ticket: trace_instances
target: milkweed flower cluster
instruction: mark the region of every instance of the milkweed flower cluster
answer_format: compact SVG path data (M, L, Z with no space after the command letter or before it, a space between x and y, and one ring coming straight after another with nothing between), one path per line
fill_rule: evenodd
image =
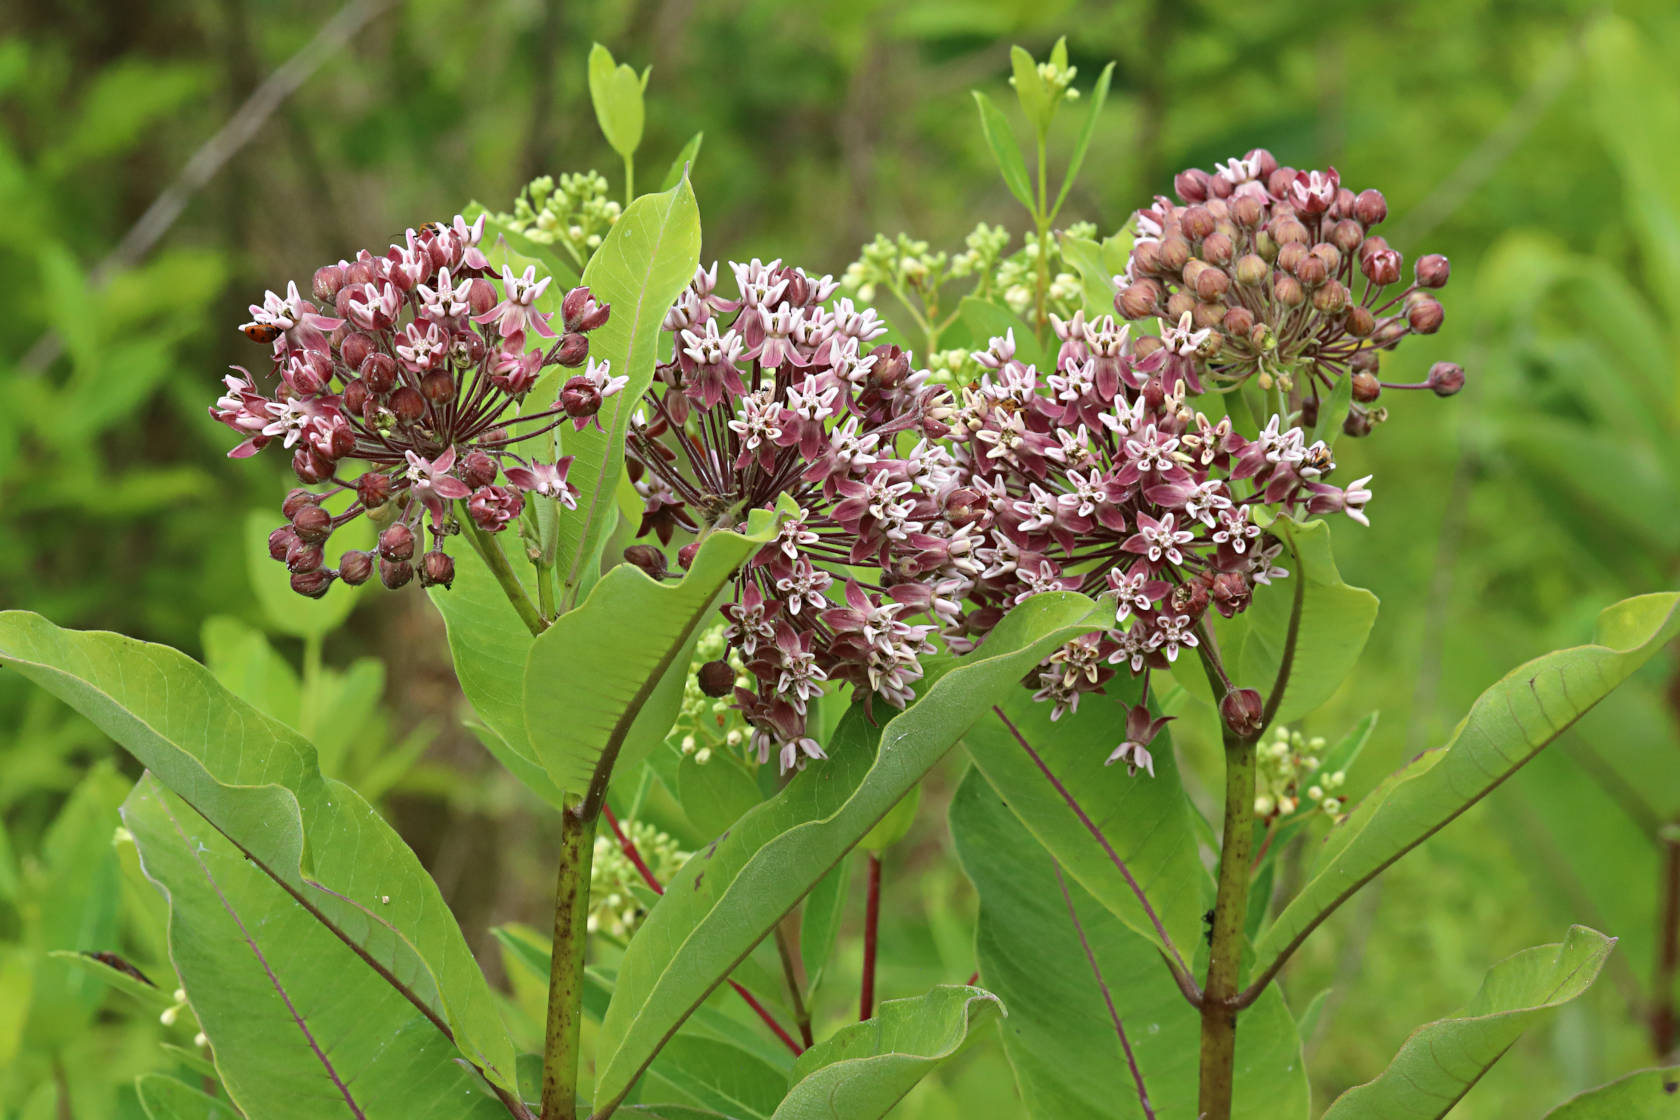
M849 683L862 695L902 708L910 699L937 626L958 610L950 593L966 564L967 540L950 533L938 502L957 466L941 443L949 395L931 386L899 347L870 344L886 330L874 310L839 298L832 278L757 259L730 265L739 295L727 298L717 289L718 266L700 270L663 323L673 346L628 437L627 450L645 506L640 532L668 543L674 533L740 525L749 510L773 508L784 494L800 509L736 577L725 636L754 682L739 689L726 665L708 686L714 696L732 691L752 730L750 745L762 763L775 753L785 771L824 754L807 729L808 706L828 682ZM639 558L656 571L664 559L651 549ZM677 553L685 567L697 544Z
M1341 512L1364 524L1369 477L1339 486L1326 480L1336 467L1329 448L1274 416L1252 440L1186 403L1194 375L1175 364L1194 361L1196 332L1164 325L1159 348L1140 358L1132 346L1129 326L1106 317L1094 323L1077 316L1054 322L1061 343L1054 372L1042 372L1016 358L1013 335L993 339L989 350L975 357L985 371L948 420L957 443L958 485L947 508L960 510L980 573L966 593L970 608L947 635L958 650L981 640L1009 610L1039 591L1073 590L1104 598L1113 605L1113 626L1067 643L1040 666L1034 682L1037 698L1052 703L1057 718L1121 671L1144 677L1198 646L1202 617L1211 608L1228 619L1248 608L1255 587L1289 575L1278 563L1283 545L1262 528L1277 516ZM1147 743L1159 726L1141 714L1112 760L1148 767Z
M592 934L601 933L627 943L647 913L648 906L644 899L650 889L618 838L609 833L594 838L588 897L587 929ZM641 819L622 823L626 839L644 862L656 882L665 883L673 879L692 853L682 850L678 840Z
M1321 737L1304 737L1301 732L1279 725L1274 727L1258 745L1256 750L1257 768L1255 812L1262 824L1304 809L1317 808L1332 816L1341 811L1343 800L1337 793L1345 783L1345 771L1322 772L1326 740Z
M1199 361L1183 364L1192 392L1201 392L1203 372L1216 385L1255 379L1263 389L1278 388L1308 423L1314 423L1322 394L1350 376L1352 404L1344 425L1350 435L1364 435L1386 412L1372 406L1384 388L1428 388L1445 397L1463 385L1462 368L1438 362L1425 383L1392 385L1378 380L1379 355L1410 334L1433 334L1443 322L1443 307L1432 292L1448 283L1448 259L1435 253L1417 259L1411 283L1399 289L1404 258L1373 230L1387 217L1387 202L1375 188L1356 193L1342 185L1336 169L1303 171L1280 166L1269 151L1256 149L1206 171L1190 168L1174 178L1177 201L1161 196L1136 216L1137 236L1115 304L1126 320L1161 318L1187 332ZM1154 343L1138 340L1140 357Z
M455 502L482 531L501 532L520 515L528 494L574 504L566 456L548 463L521 456L516 447L569 421L580 429L626 381L588 358L588 333L606 322L610 309L596 302L587 288L572 289L561 302L559 316L539 309L551 279L505 268L495 276L481 246L483 222L455 221L408 231L403 244L317 269L310 301L291 283L284 297L270 290L241 331L271 348L271 366L256 374L235 366L210 414L243 438L229 456L247 458L275 443L290 453L294 473L308 487L292 490L282 508L288 522L269 536L270 554L290 568L293 589L316 598L337 579L359 585L377 571L386 587L398 588L414 578L421 534L430 532L432 544L417 560L421 584L450 584L454 568L441 540L459 527ZM324 552L331 533L366 512L381 526L376 550L343 552L336 568L328 566ZM549 366L583 367L551 402L514 414Z

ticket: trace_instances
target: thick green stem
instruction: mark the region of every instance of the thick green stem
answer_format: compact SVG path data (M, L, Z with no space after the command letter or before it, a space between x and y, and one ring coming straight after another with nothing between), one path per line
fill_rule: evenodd
M319 633L312 633L304 638L302 669L302 701L299 729L306 738L312 738L315 731L322 664L323 638Z
M590 874L597 817L584 818L575 807L562 811L562 841L558 864L544 1058L541 1120L576 1120L582 1014L582 1000Z
M494 576L509 601L533 635L541 634L547 625L516 576L498 542L490 538L464 511L461 520L463 533Z
M1048 323L1047 300L1050 283L1048 252L1050 220L1048 211L1047 158L1045 138L1040 134L1037 144L1037 207L1034 215L1037 231L1039 249L1037 263L1036 288L1036 318L1034 326L1041 344L1045 341L1045 331Z
M628 208L635 198L634 187L634 161L633 154L624 156L626 185L625 189L625 207Z
M1230 1120L1234 1084L1234 1062L1240 974L1252 858L1256 769L1254 739L1226 735L1226 786L1223 839L1209 963L1203 994L1200 1062L1199 1107L1201 1120Z

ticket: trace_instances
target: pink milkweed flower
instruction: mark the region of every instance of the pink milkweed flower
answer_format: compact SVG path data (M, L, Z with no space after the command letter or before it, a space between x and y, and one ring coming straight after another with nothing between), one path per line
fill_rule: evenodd
M557 500L567 509L575 509L577 490L566 480L573 456L563 456L553 464L534 462L529 465L510 468L505 471L508 481L522 490L533 492Z
M450 447L430 461L411 450L406 452L407 467L406 478L411 484L413 498L423 504L431 514L435 524L444 519L444 502L468 497L472 491L464 482L449 473L455 464L456 454L454 447Z
M546 291L553 278L545 275L540 281L536 278L534 266L529 266L517 277L510 267L504 266L502 273L504 298L488 311L474 318L475 323L495 323L498 334L505 340L517 337L522 339L527 332L532 332L543 338L555 338L557 334L548 323L553 314L538 311L533 304Z

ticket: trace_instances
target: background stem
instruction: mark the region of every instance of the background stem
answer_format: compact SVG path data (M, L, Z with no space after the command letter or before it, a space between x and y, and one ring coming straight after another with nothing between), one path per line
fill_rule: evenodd
M1234 1082L1234 1059L1238 990L1252 858L1255 785L1255 740L1226 735L1226 789L1223 839L1209 963L1203 994L1199 1094L1201 1120L1230 1120Z
M860 991L860 1021L868 1020L873 1016L876 966L878 942L879 908L882 867L881 857L873 852L868 854L868 870L864 935L862 977Z
M561 812L562 832L555 899L552 949L543 1068L542 1120L576 1120L581 1028L581 1003L590 876L596 819L583 817L574 808Z
M805 1000L806 979L803 964L799 954L799 911L794 909L777 924L774 935L789 992L795 1019L804 1047L808 1048L814 1044L811 1015Z

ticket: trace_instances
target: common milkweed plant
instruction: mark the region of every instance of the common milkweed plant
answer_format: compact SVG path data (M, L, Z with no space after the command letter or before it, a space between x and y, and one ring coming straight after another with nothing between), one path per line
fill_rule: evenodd
M210 1095L184 1083L144 1097L152 1116L351 1117L877 1117L995 1018L1020 1092L997 1116L1302 1117L1310 1110L1300 1044L1319 1006L1289 1007L1276 980L1290 958L1340 904L1517 769L1680 631L1676 595L1636 597L1605 610L1595 642L1532 660L1487 690L1446 742L1350 802L1345 778L1374 720L1332 741L1293 730L1339 689L1367 639L1378 604L1336 568L1329 523L1382 517L1381 488L1434 482L1353 478L1337 463L1349 440L1381 438L1392 393L1430 392L1452 409L1465 371L1445 361L1411 384L1382 369L1408 337L1441 329L1448 260L1388 245L1384 195L1256 149L1190 171L1114 225L1062 222L1070 185L1098 132L1112 67L1091 88L1067 166L1048 166L1048 140L1080 93L1062 44L1042 63L1015 49L1012 84L1031 139L1024 152L1004 111L977 93L981 131L1026 219L1022 240L986 223L949 252L908 235L876 238L840 276L779 259L703 263L689 143L656 193L633 195L646 79L596 47L589 72L598 121L625 165L622 203L594 171L536 180L501 214L475 207L277 286L250 307L251 361L227 374L209 416L232 430L230 459L285 456L299 484L279 501L266 550L301 597L419 584L439 610L477 737L558 819L552 932L498 930L506 948L547 980L546 1022L525 1038L416 856L358 791L322 773L304 736L243 702L182 653L107 633L66 631L26 611L0 614L0 660L87 715L147 767L123 809L123 833L167 904L176 1008L198 1023ZM1419 1028L1384 1074L1331 1104L1330 1117L1434 1117L1471 1087L1527 1024L1589 985L1613 942L1579 926L1500 965L1464 1014ZM949 811L956 851L980 898L974 976L909 998L875 1002L881 852L905 834L924 775L956 747L971 760ZM858 1021L816 1038L812 1002L835 945L849 852L862 848L869 871ZM1173 744L1181 730L1223 748L1223 797L1192 801ZM641 816L658 787L715 837L691 854ZM1273 899L1275 854L1298 840L1315 843L1293 897Z

